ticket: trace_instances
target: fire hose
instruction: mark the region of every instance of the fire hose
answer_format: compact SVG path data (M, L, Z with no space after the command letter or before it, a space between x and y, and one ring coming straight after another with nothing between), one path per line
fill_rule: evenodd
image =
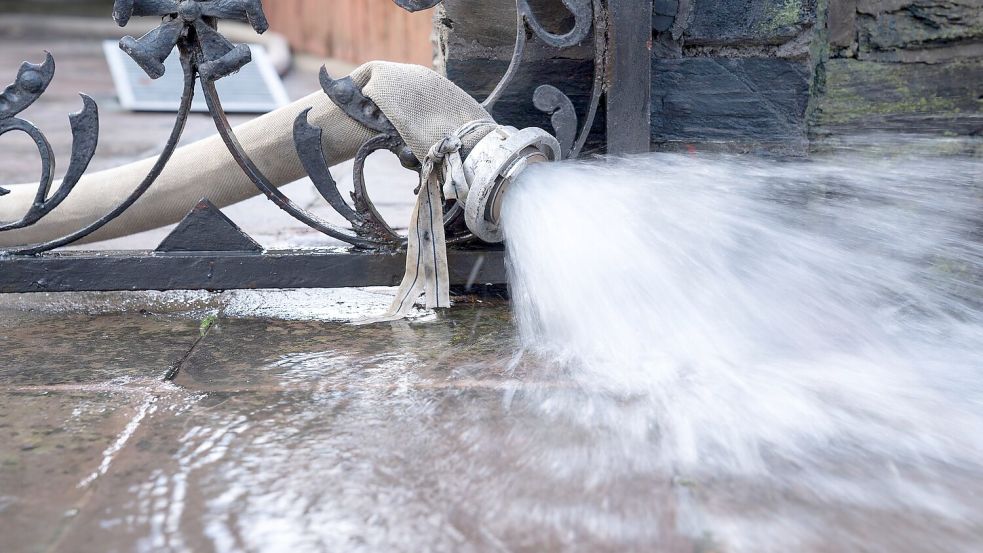
M442 209L446 198L464 204L466 225L479 239L491 243L503 241L499 221L503 194L514 179L528 164L559 160L561 150L555 138L540 129L519 129L498 125L476 100L441 75L421 66L373 61L356 69L349 77L379 107L423 166L417 204L407 235L407 273L386 319L404 316L422 292L429 308L450 306ZM178 222L203 195L221 208L255 196L260 192L239 167L219 136L214 136L178 149L151 188L119 217L85 239L90 242L129 235ZM347 115L320 92L234 128L235 133L258 168L278 187L303 178L306 174L293 140L294 120L309 107L308 122L324 130L321 147L330 166L353 158L362 144L376 134ZM157 159L148 159L82 177L70 196L42 220L26 228L0 233L0 247L43 242L74 232L109 212L148 174ZM35 200L37 184L4 186L11 192L0 201L0 221L17 219Z

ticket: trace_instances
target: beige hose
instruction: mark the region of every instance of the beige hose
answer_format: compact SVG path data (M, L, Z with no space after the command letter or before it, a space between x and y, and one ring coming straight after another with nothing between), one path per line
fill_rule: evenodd
M259 194L256 187L242 172L217 135L177 150L157 181L128 211L83 241L90 242L125 236L177 222L204 196L221 208ZM381 108L419 158L424 159L431 147L463 124L490 116L475 100L448 80L429 69L420 66L372 61L356 69L351 75L356 84ZM282 186L306 176L293 143L293 123L300 112L311 107L309 122L323 129L323 147L330 166L353 158L360 145L375 134L347 116L320 92L235 128L235 133L255 163L275 185ZM0 247L9 247L49 241L71 233L98 219L119 204L143 179L156 160L148 159L83 177L69 197L45 218L29 228L0 233ZM16 221L29 209L37 190L37 184L9 185L10 194L0 198L0 221ZM483 135L469 136L467 147L472 147Z

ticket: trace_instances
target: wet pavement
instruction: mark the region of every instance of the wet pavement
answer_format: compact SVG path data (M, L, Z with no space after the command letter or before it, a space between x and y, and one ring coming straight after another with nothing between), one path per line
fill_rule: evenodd
M576 421L542 410L542 391L563 391L571 384L518 358L508 303L489 298L461 298L454 310L406 321L363 327L341 322L353 316L349 303L366 313L387 297L379 290L213 294L78 294L37 311L26 296L0 297L0 542L4 553L49 552L512 551L611 550L639 549L672 526L671 510L652 510L651 503L671 486L670 479L629 468L613 476L594 464L604 443L590 443ZM248 317L250 310L261 312L279 297L287 304L319 304L307 321ZM667 550L694 551L693 545L671 532L658 539ZM613 526L589 512L624 520ZM133 310L113 314L107 307L122 304Z
M798 551L972 551L982 531L969 510L959 520L944 511L910 511L876 499L855 502L841 487L857 481L887 498L899 493L881 465L816 456L832 479L820 487L801 476L804 467L779 465L769 474L689 473L666 467L645 398L591 390L566 370L520 351L507 302L466 296L452 310L395 323L356 327L344 321L378 311L387 301L386 289L371 290L57 295L40 311L33 296L0 296L0 551L7 553L224 552L419 551L650 551L671 552L776 551L769 544L800 540ZM949 472L944 485L953 498L983 493L974 471ZM912 479L926 467L896 467Z
M447 550L493 538L468 520L477 514L458 511L478 508L464 488L492 474L492 465L460 482L461 468L492 462L491 442L470 443L484 425L504 431L512 426L505 399L521 388L510 365L514 348L509 311L504 301L472 299L445 314L408 322L359 327L325 319L300 321L228 317L220 313L237 307L230 295L206 297L131 296L130 305L143 301L145 307L129 313L98 313L105 298L78 296L61 311L33 312L24 297L7 297L0 305L0 531L3 551L254 551L368 549L423 542ZM337 307L343 319L345 300L371 304L351 295L380 296L366 291L341 292L284 292ZM260 307L272 297L258 292L251 306ZM182 313L167 312L197 303L199 309Z

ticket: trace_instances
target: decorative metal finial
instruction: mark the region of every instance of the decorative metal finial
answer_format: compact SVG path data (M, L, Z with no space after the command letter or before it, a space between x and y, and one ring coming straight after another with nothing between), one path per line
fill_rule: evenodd
M201 51L203 58L197 65L198 73L203 79L214 81L236 72L251 61L251 53L248 46L233 44L217 31L217 21L221 19L248 22L260 35L268 29L268 23L260 0L115 0L113 17L120 26L126 26L131 16L160 16L166 19L161 25L139 39L128 36L119 41L121 49L133 58L152 79L160 78L165 72L163 62L182 38L193 37Z
M396 4L408 11L413 12L429 9L434 7L443 0L394 0Z
M8 86L0 95L0 119L13 117L34 103L43 93L52 80L55 72L55 65L51 54L46 52L46 60L40 64L25 62L21 65L14 83Z

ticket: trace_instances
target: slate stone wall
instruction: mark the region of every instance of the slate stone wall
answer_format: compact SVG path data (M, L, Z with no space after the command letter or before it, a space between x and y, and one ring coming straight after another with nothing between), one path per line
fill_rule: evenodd
M863 130L983 136L983 0L830 0L827 29L828 51L817 61L815 109L811 112L810 129L814 139Z
M983 136L983 0L655 0L653 13L652 144L654 149L689 148L802 153L815 143L831 137L882 131L971 136ZM446 0L438 26L443 34L442 48L448 76L479 97L489 92L506 68L512 52L515 25L513 0ZM533 43L519 78L494 115L513 124L548 126L548 118L531 107L532 90L539 84L551 83L568 92L582 112L590 91L592 68L589 47L557 53ZM558 0L539 0L535 6L544 19L558 30L570 22ZM596 126L595 143L603 142L603 123Z
M812 70L810 46L817 20L817 0L680 0L672 24L662 32L654 22L652 143L655 148L671 149L698 144L715 149L740 150L761 149L800 152L806 148L806 119ZM670 12L674 0L661 0L656 2L656 11Z

